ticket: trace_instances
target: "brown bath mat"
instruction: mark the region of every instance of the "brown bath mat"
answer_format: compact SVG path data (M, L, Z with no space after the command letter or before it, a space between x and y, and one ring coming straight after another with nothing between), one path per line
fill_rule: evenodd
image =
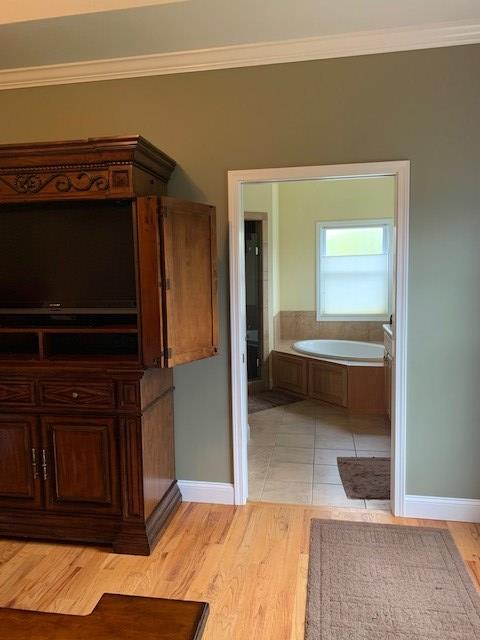
M299 398L288 393L277 390L266 390L253 395L249 395L248 400L248 413L250 414L280 406L299 402Z
M345 492L348 498L355 499L367 499L390 500L390 458L385 458L367 457L363 458L345 457L338 457L337 462L340 475Z
M480 600L451 536L446 529L318 520L312 520L311 530L305 640L480 640Z

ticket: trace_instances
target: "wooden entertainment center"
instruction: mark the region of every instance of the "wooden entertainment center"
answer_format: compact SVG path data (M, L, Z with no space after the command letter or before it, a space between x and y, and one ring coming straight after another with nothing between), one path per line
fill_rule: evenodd
M13 283L11 305L4 290L0 295L0 535L5 536L110 544L115 552L149 555L158 535L181 499L175 476L172 367L215 355L218 348L215 213L213 206L181 201L166 196L166 186L176 163L140 136L0 146L0 222L12 264L4 258L4 266L15 273L22 269L22 254L15 251L29 241L36 255L43 235L35 236L34 227L65 221L64 214L77 225L68 241L45 226L45 274L32 273L32 282ZM81 308L77 302L73 308L48 297L44 304L18 307L17 299L25 289L31 297L38 288L57 290L51 274L57 272L59 281L66 278L56 254L61 252L67 274L72 272L72 293L61 290L62 296L79 296L81 287L93 292L111 278L112 287L121 290L123 279L132 283L131 306L117 308L110 301L103 309L98 301ZM90 236L92 245L84 253L85 270L67 259L79 253L75 236L82 248ZM16 230L8 240L9 221L26 220L33 224ZM108 239L103 257L98 237Z

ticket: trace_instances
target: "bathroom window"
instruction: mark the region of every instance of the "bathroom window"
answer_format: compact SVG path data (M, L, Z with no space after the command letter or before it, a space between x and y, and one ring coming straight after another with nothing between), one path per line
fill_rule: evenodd
M317 320L359 320L387 320L391 312L392 254L392 220L364 220L358 221L317 223Z

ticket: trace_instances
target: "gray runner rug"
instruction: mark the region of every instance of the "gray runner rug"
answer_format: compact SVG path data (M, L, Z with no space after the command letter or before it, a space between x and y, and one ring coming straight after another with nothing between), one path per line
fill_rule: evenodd
M311 520L310 551L305 640L480 640L480 598L449 532L445 529L337 521Z

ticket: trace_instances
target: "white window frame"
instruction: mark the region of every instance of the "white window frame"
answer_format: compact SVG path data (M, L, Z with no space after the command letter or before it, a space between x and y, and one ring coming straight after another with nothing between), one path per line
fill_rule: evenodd
M365 219L333 221L320 221L316 223L316 321L388 321L392 312L393 256L393 218L378 219ZM386 250L388 263L388 308L386 314L369 314L365 315L349 314L335 315L322 313L321 296L322 296L321 285L321 264L324 253L324 239L325 235L324 231L328 229L347 228L372 227L373 226L384 226L387 232L385 235L384 240L387 244Z

